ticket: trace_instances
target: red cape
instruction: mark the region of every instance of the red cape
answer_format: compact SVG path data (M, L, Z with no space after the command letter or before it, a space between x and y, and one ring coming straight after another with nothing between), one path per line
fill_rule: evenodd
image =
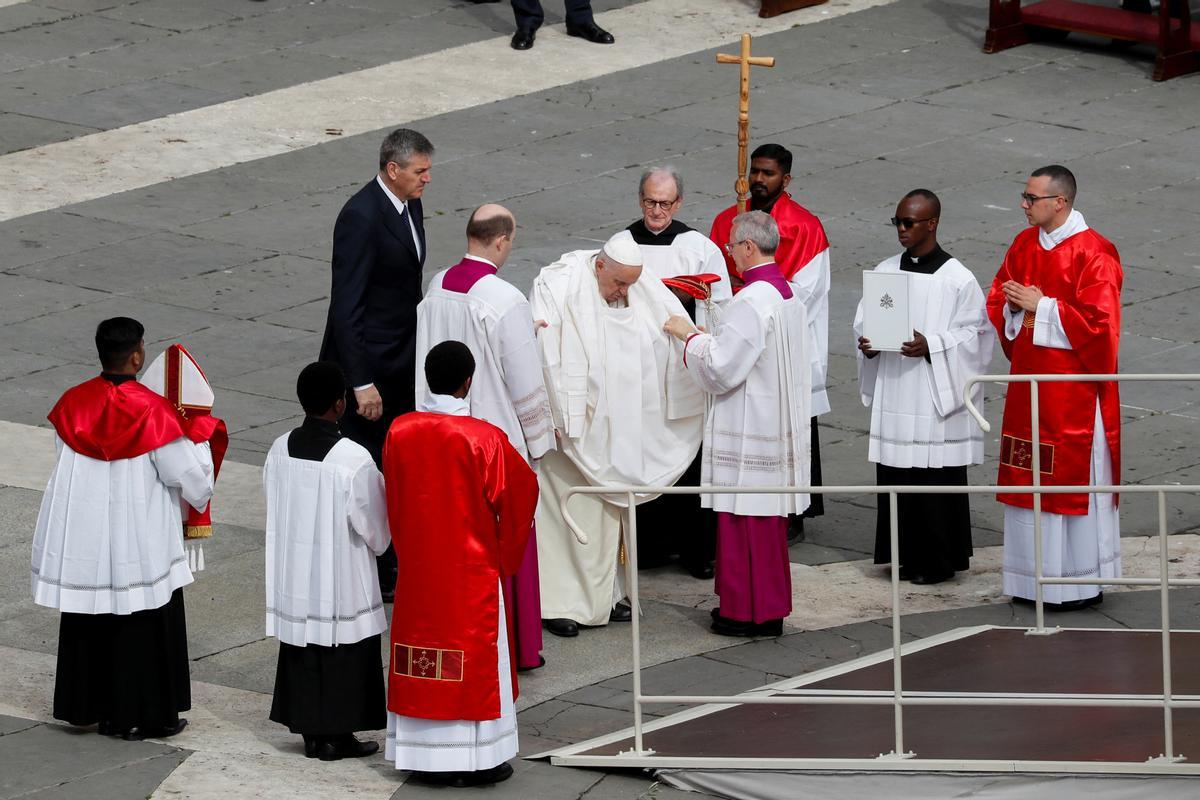
M1014 374L1108 374L1117 372L1120 329L1120 293L1124 275L1116 248L1106 239L1091 229L1077 233L1047 252L1039 244L1038 228L1030 227L1016 236L992 285L987 301L988 313ZM1113 484L1120 483L1120 411L1118 383L1047 382L1039 384L1039 431L1042 485L1089 485L1096 407L1098 402L1111 457ZM1056 299L1060 318L1073 350L1035 346L1032 327L1022 327L1016 339L1010 341L1005 334L1003 283L1008 280L1039 286L1045 295ZM998 481L1000 485L1032 485L1032 422L1029 383L1013 383L1008 385L1003 416ZM1042 509L1053 513L1083 515L1088 509L1088 494L1043 494ZM999 494L999 502L1032 509L1031 494Z
M386 438L383 460L390 529L399 567L391 629L391 653L388 681L388 709L397 714L425 719L491 720L501 715L496 641L510 632L497 630L501 578L514 574L521 564L532 526L538 494L537 477L500 428L476 418L413 411L394 420ZM510 669L515 668L515 650L510 641ZM515 700L517 685L514 672L512 685ZM513 609L507 611L511 627Z
M770 214L778 225L780 233L780 243L773 258L780 267L786 279L791 280L795 274L820 253L830 246L820 219L796 202L785 190L776 201ZM725 245L729 242L732 220L738 214L736 204L721 212L713 222L709 237L721 250L724 255L729 275L736 278L737 273L733 260L725 250Z
M166 399L134 380L116 384L99 376L67 390L47 417L64 443L77 453L99 460L109 461L138 457L186 435L180 416Z

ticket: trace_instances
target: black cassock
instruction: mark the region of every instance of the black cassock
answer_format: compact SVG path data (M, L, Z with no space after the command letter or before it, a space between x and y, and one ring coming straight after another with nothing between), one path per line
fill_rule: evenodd
M377 634L354 643L325 646L310 644L302 647L280 642L279 654L270 720L288 726L291 732L312 737L334 736L367 730L379 730L386 727L386 701L382 670L381 635ZM289 435L288 451L290 457L321 462L341 437L337 424L311 417Z
M899 566L912 575L934 580L948 578L955 572L966 570L973 552L968 494L898 494ZM967 465L936 468L900 468L877 464L877 485L966 486L968 482ZM890 563L890 503L887 495L878 494L875 555L875 564ZM905 252L901 257L901 270L925 274L934 274L951 256L939 247L921 259L913 259Z

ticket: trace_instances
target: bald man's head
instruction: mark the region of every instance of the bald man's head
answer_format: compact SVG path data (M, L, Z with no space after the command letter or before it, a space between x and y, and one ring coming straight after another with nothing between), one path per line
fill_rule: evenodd
M498 267L502 266L511 250L515 234L515 219L510 211L501 205L489 203L479 207L472 213L467 225L468 254L483 257L494 263Z

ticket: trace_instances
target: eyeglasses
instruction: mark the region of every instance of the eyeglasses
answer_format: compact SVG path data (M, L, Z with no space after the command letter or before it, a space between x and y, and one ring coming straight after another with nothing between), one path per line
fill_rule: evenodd
M648 211L657 208L664 211L668 210L679 200L678 196L670 201L662 200L655 200L647 198L642 198L641 203L642 207Z
M1061 197L1061 195L1055 195L1037 196L1023 191L1020 196L1022 204L1027 204L1031 206L1036 202L1041 200Z
M921 219L892 217L890 221L893 226L900 228L911 228L920 223L927 222L933 219L936 219L936 217L925 218Z
M724 245L724 248L727 253L732 254L734 248L741 244L749 242L748 238L735 242L731 242Z

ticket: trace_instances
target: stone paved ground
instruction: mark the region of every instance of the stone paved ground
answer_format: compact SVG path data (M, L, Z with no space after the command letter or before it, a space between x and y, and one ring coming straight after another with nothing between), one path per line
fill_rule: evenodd
M275 646L262 638L261 523L248 502L226 502L208 570L187 594L197 705L190 730L170 745L117 743L48 724L57 619L28 602L27 552L43 484L44 415L63 388L92 374L89 333L97 320L122 312L142 319L155 343L181 339L198 355L216 384L244 481L221 490L249 498L267 445L297 421L290 388L298 367L315 357L327 302L330 231L339 205L372 174L373 153L390 120L381 117L378 130L0 221L0 421L0 545L0 792L0 797L126 797L155 796L392 794L401 779L378 759L319 771L295 754L297 744L265 723ZM778 67L754 74L753 140L778 140L795 150L793 193L824 220L833 248L831 385L835 411L821 420L827 482L870 483L864 411L858 402L849 324L858 295L858 274L897 249L886 221L899 195L921 184L942 195L945 246L987 282L1023 219L1015 201L1026 173L1045 162L1064 162L1080 176L1080 210L1121 249L1126 266L1122 359L1124 372L1197 371L1195 307L1200 299L1200 133L1195 114L1200 87L1195 77L1154 85L1140 50L1113 52L1104 43L1027 46L988 57L979 52L986 13L980 4L948 0L902 0L835 18L824 12L857 9L845 2L793 14L796 27L755 38L755 50L778 57ZM507 36L507 7L412 0L216 0L202 4L173 0L0 0L0 168L54 143L208 106ZM565 250L592 245L636 216L636 177L645 164L673 162L688 179L682 219L701 228L730 200L736 75L701 51L413 122L439 146L427 207L431 270L459 256L465 213L484 200L505 202L517 215L520 233L506 276L526 289L537 269ZM694 585L666 568L647 573L646 639L654 691L738 691L879 649L891 642L886 623L858 620L839 593L816 599L835 610L819 629L799 619L783 639L740 644L708 635ZM628 725L627 630L615 628L547 644L548 667L522 682L522 752L527 755ZM1192 384L1124 388L1125 480L1146 483L1200 483L1200 397ZM867 589L878 574L857 565L873 548L873 499L866 495L835 500L792 552L796 568L857 569ZM572 770L521 761L517 778L488 796L668 797L675 793L643 776ZM905 617L906 636L922 636L970 623L1027 624L1029 615L965 580L921 602L944 609ZM1153 626L1155 595L1129 592L1063 624ZM652 26L712 0L595 2L612 18ZM1168 528L1183 548L1200 527L1200 501L1172 501ZM1122 532L1132 538L1157 531L1152 501L1126 496ZM513 69L574 70L571 60L557 61L549 30ZM1000 512L981 497L974 505L977 546L999 545ZM1197 628L1197 596L1179 591L1174 623ZM446 83L489 80L464 63L447 67ZM995 446L989 442L989 462L972 473L977 484L993 479ZM757 25L747 0L728 0L729 12ZM404 785L400 797L431 791Z

